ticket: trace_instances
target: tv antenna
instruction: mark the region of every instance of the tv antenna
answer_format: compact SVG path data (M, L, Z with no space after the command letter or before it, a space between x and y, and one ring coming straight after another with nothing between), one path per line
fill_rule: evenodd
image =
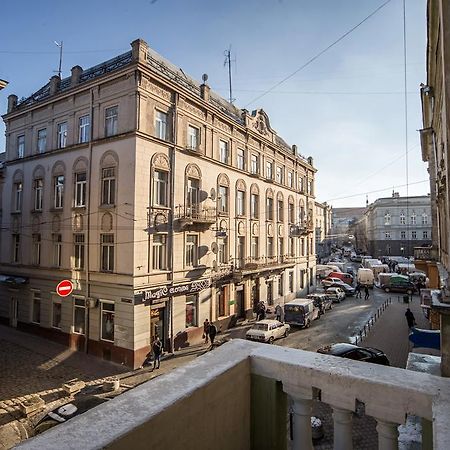
M232 91L232 74L231 63L237 61L234 59L233 61L231 58L231 44L229 48L229 49L224 51L225 58L224 65L224 66L228 66L229 86L229 103L233 103L235 99L233 98Z
M62 68L62 61L63 45L63 41L60 41L59 43L56 41L54 41L55 45L60 48L59 55L59 66L58 71L54 71L57 73L58 73L59 78L61 78Z

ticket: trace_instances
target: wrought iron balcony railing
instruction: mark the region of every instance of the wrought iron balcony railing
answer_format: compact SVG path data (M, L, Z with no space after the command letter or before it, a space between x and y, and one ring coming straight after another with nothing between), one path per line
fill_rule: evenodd
M182 221L180 222L195 224L193 223L206 224L212 224L216 221L217 215L217 211L216 207L205 207L201 205L197 205L187 206L180 205L175 208L175 219Z

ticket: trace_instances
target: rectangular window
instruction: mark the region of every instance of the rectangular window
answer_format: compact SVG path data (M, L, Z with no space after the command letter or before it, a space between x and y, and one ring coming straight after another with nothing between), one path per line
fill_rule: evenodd
M220 157L220 162L227 164L228 164L229 158L229 143L221 140L219 141Z
M198 296L196 295L190 295L186 296L186 315L185 326L186 328L191 327L197 327L198 325Z
M425 212L423 215L422 213L422 225L427 225L428 223L428 216Z
M310 180L308 182L308 192L309 194L313 194L313 182L314 181Z
M250 210L251 208L250 214L252 219L257 219L259 216L259 195L255 194L251 194L250 201Z
M189 125L188 128L188 148L192 150L198 150L199 145L200 141L200 130L197 128Z
M81 143L85 143L89 142L90 138L90 115L86 115L79 118L79 131L78 142Z
M288 222L292 224L295 222L295 206L293 203L289 203L288 206Z
M236 263L238 268L242 268L244 266L245 262L246 252L246 248L245 237L243 236L238 236L237 247L237 261Z
M252 236L251 241L250 255L252 259L256 259L259 258L259 238L257 237L253 237Z
M288 187L293 188L294 175L292 171L288 171L287 180Z
M59 176L54 177L54 207L57 208L63 208L64 185L64 176L62 175L57 175Z
M33 265L40 265L41 259L41 235L39 234L33 234L32 237L32 259Z
M298 180L298 190L303 193L304 191L304 181L303 177L299 177Z
M85 303L84 299L74 298L74 324L73 329L74 333L81 334L85 334L85 316L86 312Z
M115 167L107 168L102 169L102 205L115 205L115 186L116 182L115 173Z
M164 171L156 170L155 169L153 177L153 204L157 206L168 206L168 173Z
M416 215L414 212L411 216L411 223L412 225L416 225Z
M273 220L273 198L267 197L266 202L266 220Z
M42 210L43 204L43 180L41 179L37 179L35 180L34 181L34 208L37 212L38 211Z
M61 302L52 301L52 327L54 328L61 329L61 318L62 306Z
M289 272L288 285L289 283L289 292L292 293L294 292L294 272L290 271L292 272Z
M290 237L289 240L289 254L291 257L295 257L295 239L292 237Z
M273 162L269 161L267 161L266 164L266 178L272 180L273 178Z
M406 232L405 231L401 231L401 239L406 239Z
M259 159L258 155L252 154L251 157L251 173L254 174L259 174Z
M228 262L228 240L227 236L222 238L218 238L217 240L218 246L218 258L219 264L227 264Z
M36 292L33 292L32 313L32 322L35 323L39 324L41 320L40 321L41 311L41 294L42 293L34 291Z
M228 187L223 186L219 186L219 199L218 197L219 203L219 212L228 213Z
M273 257L274 255L274 248L273 237L268 237L267 240L267 256L269 257Z
M57 267L61 267L62 261L62 235L60 234L53 234L53 240L52 238L53 244L53 266Z
M412 231L412 239L415 240L417 239L417 233L416 231Z
M22 207L23 183L19 182L14 184L14 204L15 212L20 212Z
M155 113L155 129L156 137L163 140L167 140L167 129L168 115L165 113L161 111L156 110Z
M305 241L303 237L301 240L301 256L305 256Z
M153 237L152 266L154 270L167 270L167 236L164 234L154 234Z
M277 221L279 222L283 222L284 220L284 202L279 200L278 202L277 200Z
M12 235L13 249L13 258L12 258L14 263L18 263L20 259L20 235L18 234L14 234Z
M243 149L238 149L237 152L237 168L241 170L245 170L245 150Z
M101 301L101 339L107 341L114 342L114 325L115 311L115 307L114 303L107 302Z
M279 276L278 285L278 296L280 297L284 296L284 274L282 274Z
M114 272L114 234L101 234L101 271Z
M284 181L284 171L282 167L278 166L276 168L276 182L280 184L282 184Z
M84 269L85 251L85 239L84 234L74 234L74 268L77 269Z
M45 127L44 129L38 130L37 137L37 152L40 153L44 153L46 150L47 134L47 130Z
M188 267L196 267L198 264L198 235L189 235L189 233L186 237L185 265Z
M85 172L81 172L83 173L76 173L75 176L75 207L82 207L86 206L86 201L87 181L87 177Z
M386 231L385 234L385 239L391 239L391 233L388 231Z
M65 148L67 145L67 132L68 128L67 126L67 122L62 122L64 123L59 123L57 126L57 147L58 149Z
M238 216L242 216L245 215L245 192L237 190L236 207L236 213Z
M400 216L400 223L401 225L405 225L406 223L405 215L402 213Z
M423 231L423 239L428 239L428 231Z
M117 105L109 108L108 107L105 111L105 136L107 137L116 135L118 131L118 109Z
M25 153L25 136L23 135L17 137L17 157L19 158L23 158Z
M304 275L305 271L303 270L301 270L300 273L300 288L303 289L304 287Z
M284 253L284 239L283 237L279 237L278 240L278 256L280 260L283 257Z

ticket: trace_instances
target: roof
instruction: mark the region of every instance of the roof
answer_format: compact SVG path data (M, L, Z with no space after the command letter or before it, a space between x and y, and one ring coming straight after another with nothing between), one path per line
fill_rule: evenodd
M308 304L312 302L312 299L305 299L297 298L293 300L286 303L285 302L285 306L288 305L304 305Z

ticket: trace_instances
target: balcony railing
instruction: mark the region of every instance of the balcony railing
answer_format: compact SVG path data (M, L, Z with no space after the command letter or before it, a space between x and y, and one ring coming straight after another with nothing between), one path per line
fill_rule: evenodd
M175 218L182 222L186 224L211 224L215 223L217 216L217 211L216 207L206 207L198 205L187 206L180 205L175 208Z
M419 260L437 261L438 259L437 249L434 248L430 246L431 247L414 247L414 259Z
M312 404L316 398L332 407L334 449L352 450L353 413L362 406L366 416L375 417L379 450L398 449L398 424L404 424L408 416L420 417L432 424L432 433L423 434L423 448L450 449L450 429L447 421L450 416L450 380L428 374L356 361L289 348L248 342L236 339L196 359L191 363L150 381L60 425L21 445L21 449L42 449L81 448L86 450L102 448L120 449L145 448L180 450L185 448L236 450L285 448L309 450L313 448L311 426ZM289 404L292 424L287 423Z
M293 237L303 236L314 231L314 229L312 221L305 221L301 223L293 225L290 226L290 235Z

